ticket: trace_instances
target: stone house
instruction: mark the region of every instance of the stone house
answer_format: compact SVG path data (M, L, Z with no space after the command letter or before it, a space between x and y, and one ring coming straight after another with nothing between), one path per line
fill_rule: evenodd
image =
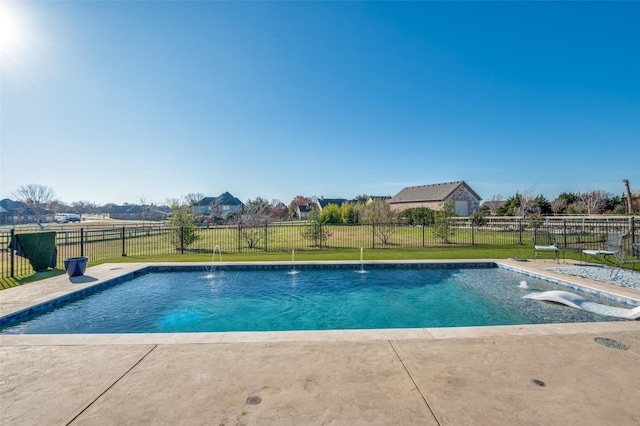
M481 199L471 187L463 181L452 182L418 186L406 187L388 201L392 210L398 212L411 208L424 207L434 210L442 210L443 206L445 202L453 202L455 213L460 216L468 216L479 211L479 208Z

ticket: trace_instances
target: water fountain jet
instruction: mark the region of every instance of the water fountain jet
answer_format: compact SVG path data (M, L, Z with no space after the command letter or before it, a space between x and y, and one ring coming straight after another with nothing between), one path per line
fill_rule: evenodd
M205 276L206 279L210 279L214 278L216 269L215 264L215 260L216 250L218 253L220 262L222 262L222 256L220 246L216 244L213 249L212 259L211 261L212 265L209 269L209 273Z
M295 269L295 249L292 249L292 267L291 271L288 272L289 275L295 275L299 273L300 271Z
M355 271L361 274L365 274L368 272L364 270L363 253L363 247L361 247L360 250L360 261L361 267L359 271Z

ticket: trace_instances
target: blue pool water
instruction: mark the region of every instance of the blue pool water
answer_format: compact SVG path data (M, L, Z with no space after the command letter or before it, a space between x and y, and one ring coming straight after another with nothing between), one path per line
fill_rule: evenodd
M500 268L457 269L374 268L361 274L359 268L303 269L294 275L287 269L261 270L218 270L212 274L205 271L157 273L150 273L116 285L5 328L0 333L7 334L214 332L397 328L448 327L576 322L611 321L615 319L559 305L521 298L530 292L563 289L558 285ZM624 306L611 301L604 301L613 306Z

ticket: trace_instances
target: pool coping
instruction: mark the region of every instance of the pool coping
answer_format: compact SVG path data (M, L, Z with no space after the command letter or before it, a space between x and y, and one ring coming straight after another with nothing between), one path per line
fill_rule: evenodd
M433 328L344 330L186 333L119 334L102 334L0 335L0 345L64 345L87 344L91 345L118 344L164 344L297 341L327 341L465 338L510 335L568 334L592 332L640 330L640 321L618 321L597 323L581 323ZM168 270L200 268L204 270L212 266L210 262L149 262L145 263L104 264L89 268L83 277L56 276L39 282L0 291L0 324L8 323L32 314L34 310L47 309L53 306L146 273L153 269ZM454 266L497 266L530 276L566 285L570 288L579 288L596 295L618 301L625 300L640 303L640 291L544 269L550 266L545 261L539 262L512 260L479 259L473 260L384 260L358 262L350 261L324 261L296 262L296 266L308 268L335 265L342 267L356 267L371 265L416 265L449 267ZM292 262L218 262L216 268L234 267L267 268L292 266Z

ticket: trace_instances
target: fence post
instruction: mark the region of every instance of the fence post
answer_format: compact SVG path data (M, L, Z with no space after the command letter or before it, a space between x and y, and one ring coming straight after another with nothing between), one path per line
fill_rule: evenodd
M237 247L238 253L240 253L242 252L242 248L241 227L242 226L240 223L238 224Z
M518 219L519 237L519 245L523 245L522 235L523 233L523 223L522 219L518 218L517 221Z
M563 219L563 245L566 249L567 245L567 226L566 219Z
M11 240L10 247L10 277L14 279L15 273L15 254L16 243L15 230L12 228L10 231L10 242Z
M184 226L181 226L180 229L180 248L181 254L184 254Z
M84 256L84 229L82 228L80 228L80 255L81 257Z
M475 246L475 225L473 221L471 221L472 240L472 246Z
M376 249L375 248L375 222L372 222L372 248Z
M629 218L630 224L631 242L633 245L636 241L635 240L635 224L634 217L632 216Z
M264 240L265 238L264 251L267 252L268 250L267 242L268 240L268 223L265 219L264 228Z
M126 257L127 256L126 251L126 242L125 233L126 229L125 226L123 226L121 231L122 247L122 257Z
M425 223L423 220L422 227L422 246L424 249L425 245Z

